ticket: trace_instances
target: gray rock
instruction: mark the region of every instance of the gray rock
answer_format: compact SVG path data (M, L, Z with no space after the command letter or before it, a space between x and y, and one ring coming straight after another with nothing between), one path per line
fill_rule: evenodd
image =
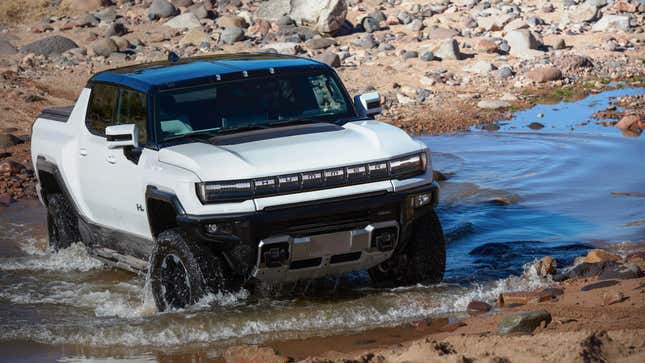
M494 110L504 108L510 107L510 103L505 101L497 100L480 100L477 105L479 108L486 109Z
M531 333L544 322L546 327L552 320L551 314L545 310L542 309L538 310L520 313L505 317L499 321L497 328L499 334L504 335L514 333Z
M341 60L338 54L337 54L333 52L325 52L323 53L315 56L314 59L318 61L322 62L332 67L337 68L341 66Z
M409 12L405 11L402 11L397 14L397 17L402 24L408 24L412 22L414 18L413 17Z
M426 62L431 61L435 58L433 52L429 51L425 51L421 56L421 60L426 61Z
M499 69L495 71L495 77L500 78L504 79L512 77L514 74L513 68L507 65L503 65Z
M228 27L222 31L220 37L220 42L224 44L232 44L236 42L240 41L244 39L245 33L242 28L234 27Z
M201 27L201 24L198 18L193 14L189 12L182 14L171 19L165 23L165 25L175 29L190 29L194 28Z
M639 278L643 276L643 273L638 265L626 263L612 268L607 269L600 273L599 279L628 279Z
M76 43L70 39L59 35L56 35L41 39L23 46L20 50L20 53L26 54L31 53L48 56L61 54L70 49L79 47Z
M323 1L317 0L270 0L260 4L255 14L257 18L275 22L283 16L287 15L298 23L312 24L315 30L324 33L333 33L340 30L346 18L347 12L347 5L345 0L327 0Z
M382 22L386 21L387 17L382 11L375 11L370 13L369 12L368 16L373 18L380 22Z
M17 54L18 52L17 48L13 45L7 40L3 39L0 39L0 55L3 56L7 56Z
M178 11L176 7L166 0L154 0L150 6L148 10L148 18L151 20L155 20L163 18L168 18L177 15L179 11Z
M286 15L282 16L277 20L278 25L284 26L295 25L295 21L290 17Z
M588 2L582 4L571 10L566 13L563 19L563 23L571 22L574 23L578 23L591 22L597 19L599 11L597 6Z
M24 141L14 135L10 134L0 134L0 148L6 148L20 144L24 144Z
M435 56L443 60L448 59L461 60L463 57L459 49L458 42L454 39L448 39L436 48L433 52Z
M374 38L373 35L368 33L369 34L365 34L352 42L354 45L367 49L371 49L375 48L379 45L378 44Z
M277 42L271 43L261 49L273 49L277 51L277 53L290 55L294 55L298 54L301 50L301 48L299 44L295 42Z
M379 44L378 49L382 51L390 51L395 49L397 48L393 45L389 43L384 42Z
M539 130L545 127L544 126L542 123L536 122L531 122L528 126L530 129L535 130Z
M101 22L105 23L109 23L115 21L118 15L114 7L108 7L95 12L93 16L99 19Z
M416 32L420 31L424 29L424 25L422 20L420 19L414 19L412 22L407 25L408 29L411 31Z
M215 14L211 11L210 11L203 5L198 5L191 7L189 10L196 18L201 19L205 19L214 17Z
M404 51L402 55L403 59L405 60L409 59L418 58L419 55L417 51Z
M182 7L188 7L192 5L193 5L193 0L172 0L172 2L175 6Z
M333 45L337 44L336 40L332 38L315 38L308 40L305 44L306 47L310 49L316 50L317 49L325 49Z
M487 74L496 69L496 68L492 63L485 61L478 61L465 69L467 72L480 74L483 75Z
M105 38L96 41L90 46L96 56L100 56L109 57L114 52L118 51L118 47L116 43L110 38Z
M554 49L559 50L565 49L566 48L566 44L564 39L560 38L561 39L558 39L554 46Z
M539 17L536 16L532 16L528 18L526 22L527 22L529 26L534 27L545 24L544 20Z
M522 57L525 56L530 55L532 50L536 50L540 48L541 44L535 37L528 29L519 29L517 30L509 31L504 39L507 41L510 47L510 54Z
M455 30L440 27L436 27L430 31L429 36L432 39L449 39L459 35L459 32Z
M93 15L91 14L86 14L81 16L80 16L77 21L78 25L82 27L93 27L98 25L99 23L99 19Z
M606 14L598 21L592 26L592 31L625 31L629 30L630 26L629 21L629 16L623 15L618 15Z
M361 24L366 32L371 33L372 33L379 30L380 26L379 21L374 18L368 16L364 18L363 18L361 22Z
M114 23L109 26L108 27L105 34L106 37L116 36L120 36L125 35L128 31L124 24L120 23Z

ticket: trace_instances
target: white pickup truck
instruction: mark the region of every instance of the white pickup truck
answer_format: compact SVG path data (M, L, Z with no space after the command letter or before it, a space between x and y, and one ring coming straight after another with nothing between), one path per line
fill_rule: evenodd
M333 68L310 59L271 54L234 54L163 61L105 71L92 76L73 108L44 110L33 125L32 148L40 199L47 208L50 248L61 249L81 240L94 255L118 267L147 274L159 310L189 306L208 292L235 290L258 281L281 282L315 278L366 269L377 284L411 284L441 281L445 267L445 241L435 209L439 189L433 178L430 154L426 146L396 127L372 119L381 109L378 93L363 94L351 99Z

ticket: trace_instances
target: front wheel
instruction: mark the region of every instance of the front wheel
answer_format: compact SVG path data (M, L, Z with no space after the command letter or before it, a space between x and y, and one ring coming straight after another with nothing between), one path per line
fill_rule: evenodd
M225 276L224 261L217 255L198 243L191 241L178 229L170 229L159 234L151 257L149 271L149 280L156 305L159 311L183 308L196 302L210 292L217 293L223 289Z
M405 247L396 251L390 259L372 268L368 272L373 282L377 284L393 285L413 285L419 283L437 283L441 281L445 270L446 252L446 245L440 221L435 211L431 210L425 215L414 222L411 227L412 231L407 240L402 242Z
M60 193L47 194L47 215L48 233L49 247L56 251L67 248L72 244L81 240L78 228L78 217L73 207L65 196Z

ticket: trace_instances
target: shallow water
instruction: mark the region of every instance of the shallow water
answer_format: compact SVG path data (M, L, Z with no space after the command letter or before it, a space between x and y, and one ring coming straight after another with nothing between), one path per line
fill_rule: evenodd
M0 212L0 361L82 361L93 358L158 361L213 358L220 354L223 347L235 343L299 338L392 325L444 313L460 314L472 298L493 301L500 292L547 285L523 265L546 254L554 255L562 266L593 245L641 242L645 237L645 224L633 223L645 220L645 199L611 192L645 193L645 141L641 138L623 138L616 128L596 126L593 121L584 126L576 126L607 105L610 97L645 92L641 89L624 89L598 94L577 102L538 106L518 113L497 132L479 131L420 138L432 148L434 166L451 177L442 183L439 212L448 241L448 268L444 284L393 289L372 289L365 273L303 283L278 291L265 291L252 295L245 291L235 295L209 296L188 310L156 314L143 278L109 268L89 256L80 244L55 254L46 251L44 212L36 202L21 202ZM536 120L547 126L536 132L526 126Z

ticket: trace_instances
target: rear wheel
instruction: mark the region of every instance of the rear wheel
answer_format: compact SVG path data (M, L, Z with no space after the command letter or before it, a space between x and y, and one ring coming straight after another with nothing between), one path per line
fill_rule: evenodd
M78 228L78 218L75 211L65 196L59 193L47 194L47 214L48 232L49 246L56 251L69 247L73 243L80 241L80 236Z
M403 249L398 251L388 260L370 269L369 274L373 282L380 284L393 285L410 285L420 283L437 283L441 281L445 270L446 250L445 240L439 218L434 209L424 216L415 221L411 227L413 229L407 241L401 241L407 243Z
M222 258L195 242L191 241L178 229L171 229L158 234L157 242L150 261L149 279L156 305L159 311L183 308L196 302L210 292L216 293L223 290L226 274L224 262Z

